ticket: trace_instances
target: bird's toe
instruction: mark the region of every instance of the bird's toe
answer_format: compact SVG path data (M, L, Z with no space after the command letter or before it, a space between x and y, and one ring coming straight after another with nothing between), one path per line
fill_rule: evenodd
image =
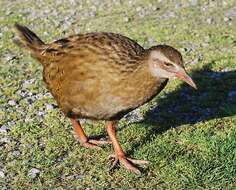
M98 145L110 144L113 143L109 140L101 140L89 139L89 142L93 144Z
M86 148L95 149L103 149L101 147L88 141L89 142L85 142L81 143L82 146Z
M114 169L118 162L119 161L121 165L129 171L138 175L142 174L141 173L139 169L132 164L148 164L149 162L150 161L142 160L138 160L130 158L127 158L123 156L118 156L113 154L109 156L109 160L111 160L111 165L110 170Z

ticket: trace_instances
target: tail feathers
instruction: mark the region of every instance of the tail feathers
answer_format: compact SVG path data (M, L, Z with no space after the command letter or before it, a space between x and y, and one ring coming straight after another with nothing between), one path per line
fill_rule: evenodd
M15 28L19 38L19 42L17 39L17 44L25 46L29 50L34 52L35 51L42 50L45 46L45 44L36 34L26 27L16 23L15 26Z

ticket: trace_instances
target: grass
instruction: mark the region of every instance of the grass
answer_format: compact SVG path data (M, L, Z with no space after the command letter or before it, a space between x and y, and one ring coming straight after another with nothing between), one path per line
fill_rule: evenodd
M166 3L153 1L135 0L129 4L127 0L122 3L113 3L106 1L97 6L95 17L89 14L94 8L92 1L82 1L73 6L69 3L56 3L50 0L34 1L16 1L13 2L2 0L0 6L4 8L0 10L0 58L0 122L1 128L7 128L7 132L0 132L0 170L4 172L5 177L0 177L0 189L174 189L236 189L236 183L236 97L229 95L236 91L236 46L235 42L236 30L235 16L226 21L224 19L229 11L236 6L234 0L220 1L199 1L197 5L193 6L187 1L181 1L184 7L176 8L177 2L170 1ZM100 151L84 149L73 138L69 121L62 115L58 109L46 109L47 105L56 104L48 93L42 81L42 69L40 65L15 45L12 41L14 35L12 29L14 22L25 24L31 28L47 42L73 33L79 28L81 32L98 31L107 31L118 32L133 38L146 47L151 45L150 39L160 43L166 43L179 49L183 55L186 65L198 87L198 92L179 81L171 81L161 94L153 99L148 105L144 105L141 109L144 120L134 123L128 123L125 119L121 121L118 135L123 148L130 157L150 160L152 164L142 168L142 176L136 176L119 167L112 172L107 171L109 167L107 156L113 152L112 147L106 146ZM89 135L106 135L102 121L94 125L86 124L85 129ZM28 173L34 167L41 171L35 178L28 177ZM71 18L69 26L64 32L63 22ZM140 7L145 9L144 16L137 12ZM8 105L11 100L15 101L16 105ZM74 11L76 15L67 17ZM209 24L208 18L212 18L212 23ZM19 151L19 155L15 155L15 151ZM23 97L22 93L28 94ZM43 12L49 10L47 14Z

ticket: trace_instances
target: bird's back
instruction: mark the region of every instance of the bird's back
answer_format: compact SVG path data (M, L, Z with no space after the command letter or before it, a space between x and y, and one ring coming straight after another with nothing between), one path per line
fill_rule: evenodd
M125 36L119 34L102 32L95 32L93 33L81 34L70 36L66 38L58 40L52 43L48 44L44 51L42 53L42 59L45 58L45 62L49 60L54 61L62 60L65 58L80 58L84 59L88 57L94 56L100 58L105 57L106 61L109 56L113 61L117 61L117 63L122 63L122 58L126 59L130 58L131 59L136 56L143 52L144 50L139 44Z

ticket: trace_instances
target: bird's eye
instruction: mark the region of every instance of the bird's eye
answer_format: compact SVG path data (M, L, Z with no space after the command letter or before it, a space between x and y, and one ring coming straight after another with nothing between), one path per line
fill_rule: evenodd
M164 65L168 67L172 66L172 64L167 62L164 62Z

